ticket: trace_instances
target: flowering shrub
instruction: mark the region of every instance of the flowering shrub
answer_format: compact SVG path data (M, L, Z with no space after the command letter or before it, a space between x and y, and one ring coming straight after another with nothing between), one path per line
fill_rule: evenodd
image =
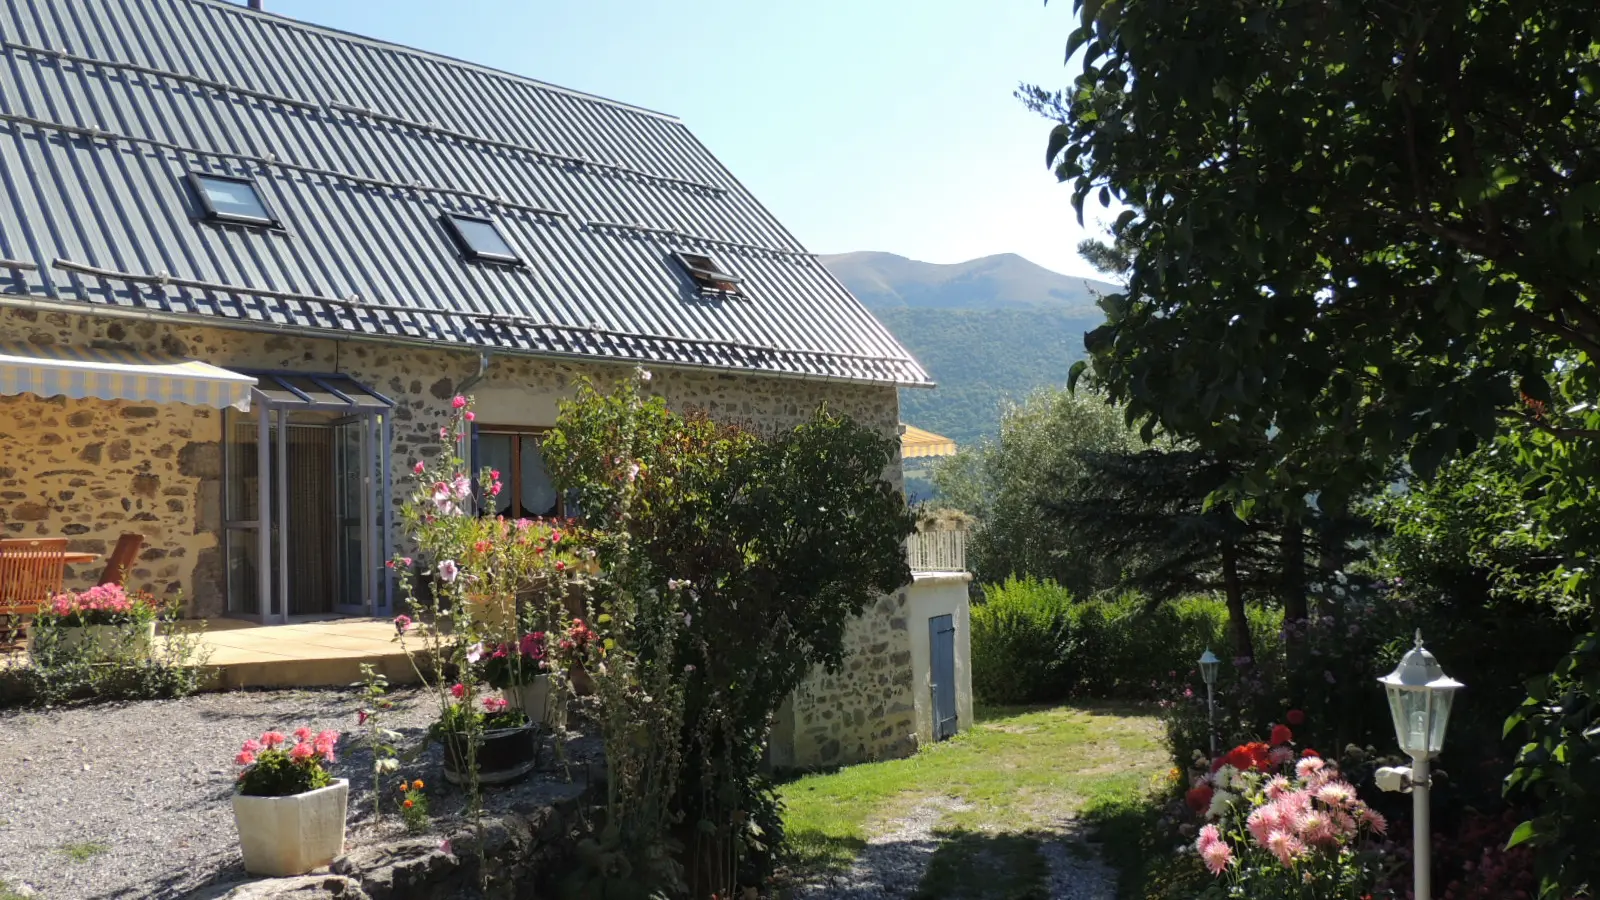
M400 781L398 788L399 804L407 831L412 834L419 834L425 832L429 826L428 799L424 792L425 784L420 778L411 782Z
M1184 799L1206 821L1194 845L1207 869L1222 880L1223 896L1256 900L1362 898L1369 895L1380 874L1377 855L1362 842L1387 830L1385 819L1360 800L1354 787L1342 778L1336 765L1308 749L1295 758L1292 730L1282 725L1273 728L1272 743L1256 742L1240 745L1213 762L1210 772L1196 780Z
M293 732L294 743L290 745L288 736L276 731L265 732L259 738L247 740L235 758L236 764L245 768L238 775L238 791L243 795L272 797L296 795L328 786L332 780L323 763L334 763L339 734L333 731L313 732L309 727L303 726Z
M66 592L58 594L37 614L41 618L50 618L60 627L144 625L154 621L160 611L160 606L152 595L142 592L129 595L120 584L97 585L83 592Z
M451 688L456 701L444 709L438 721L430 727L430 736L438 740L444 740L453 735L478 734L491 730L523 727L528 724L528 718L522 710L511 706L508 701L498 697L480 697L481 710L471 702L465 684L458 683Z

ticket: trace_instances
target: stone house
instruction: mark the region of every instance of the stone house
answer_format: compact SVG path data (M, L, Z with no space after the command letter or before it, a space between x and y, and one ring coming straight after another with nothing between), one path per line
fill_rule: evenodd
M899 386L932 386L926 371L675 118L452 59L288 19L219 0L31 0L0 5L0 328L0 499L0 531L6 536L68 536L75 550L100 554L124 531L147 539L131 580L156 591L182 590L192 615L242 617L265 625L332 615L390 616L398 598L383 565L394 545L395 486L412 460L433 446L453 393L477 397L476 461L511 473L500 512L534 517L564 512L539 457L539 436L580 377L605 382L647 365L668 403L769 428L798 423L822 402L896 436ZM798 765L900 753L935 731L913 659L931 613L964 619L966 603L914 585L882 602L852 631L858 657L838 676L820 676L792 705L792 747L776 754ZM68 573L73 586L88 584L98 567Z

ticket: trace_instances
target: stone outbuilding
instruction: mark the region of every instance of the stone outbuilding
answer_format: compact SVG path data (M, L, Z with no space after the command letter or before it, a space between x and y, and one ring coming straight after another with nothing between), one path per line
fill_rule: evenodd
M7 537L68 537L75 552L101 556L126 531L146 538L130 581L159 593L181 591L192 615L244 618L265 626L316 617L393 615L396 588L383 565L396 541L396 485L418 454L431 452L456 392L477 397L474 461L512 473L498 512L522 517L566 512L542 465L540 437L581 378L604 383L648 365L652 389L674 406L771 428L799 423L822 403L897 437L899 387L931 387L929 374L676 118L476 65L214 0L39 0L0 10L0 171L0 446L0 533ZM863 617L846 670L814 679L779 724L788 764L807 765L898 754L972 719L964 678L965 595L917 582ZM69 570L69 587L91 583L97 564Z

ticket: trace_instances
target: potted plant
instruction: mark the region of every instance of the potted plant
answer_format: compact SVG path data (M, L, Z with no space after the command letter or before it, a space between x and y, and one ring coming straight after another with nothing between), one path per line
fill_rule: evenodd
M587 671L584 661L595 642L597 635L582 618L574 618L563 636L556 643L555 656L567 666L568 679L576 696L591 696L595 690L593 678Z
M41 633L53 634L54 649L71 653L86 652L96 658L147 658L152 654L160 609L155 599L148 593L139 592L129 595L120 584L97 585L80 593L68 592L57 594L34 618ZM44 651L50 639L34 643L34 654Z
M334 730L315 733L303 726L292 733L294 744L283 734L273 730L246 742L234 761L242 767L232 804L246 871L252 874L278 877L304 874L330 863L343 852L348 796L348 780L331 778L323 764L334 762L338 735Z
M478 665L479 677L491 687L501 691L510 703L523 711L531 722L554 728L565 724L565 707L558 688L552 682L550 671L551 656L548 648L546 631L533 631L522 636L515 644L501 643L483 656Z
M446 707L440 719L430 727L430 737L443 745L445 758L444 774L447 781L460 785L467 781L469 772L468 743L470 735L477 734L475 759L479 784L502 784L521 778L535 768L537 745L535 733L525 712L501 698L482 697L482 710L476 708L469 702L461 702L466 694L465 686L458 683L450 690L458 701Z

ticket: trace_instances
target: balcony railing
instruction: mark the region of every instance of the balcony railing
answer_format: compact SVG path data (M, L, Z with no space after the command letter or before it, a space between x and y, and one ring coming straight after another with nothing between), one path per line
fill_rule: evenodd
M914 573L966 572L966 530L922 531L912 535L907 542L908 563Z

